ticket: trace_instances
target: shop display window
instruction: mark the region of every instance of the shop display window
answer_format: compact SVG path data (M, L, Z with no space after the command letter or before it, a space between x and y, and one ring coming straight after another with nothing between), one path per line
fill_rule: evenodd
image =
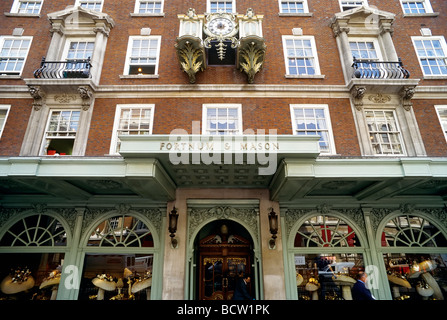
M0 253L0 300L55 300L58 292L64 255L63 253Z
M15 223L4 235L0 241L0 246L4 246L11 247L15 246L38 247L61 246L66 246L67 239L65 230L60 222L55 218L51 216L42 214L32 215L24 218Z
M354 231L346 222L339 218L333 216L323 215L318 215L310 218L303 223L297 232L294 243L295 247L356 247L360 246L360 242Z
M130 216L122 215L120 216L116 216L108 219L99 224L94 230L91 235L88 242L88 246L109 247L152 247L154 246L152 234L146 224L137 218Z
M438 252L447 252L447 240L439 228L425 218L414 215L400 215L389 220L382 231L381 238L381 244L384 252L383 255L392 297L396 300L444 300L447 296L447 254L442 254ZM396 248L400 249L396 254Z
M398 300L444 300L447 296L447 254L419 254L391 253L389 254L384 254L384 260L387 271L387 275L393 299Z
M299 300L352 300L351 288L355 284L357 275L359 271L364 271L364 264L362 254L349 254L344 253L340 254L295 254L295 260L296 282Z
M79 297L80 300L149 300L151 291L152 281L153 254L86 254L81 282Z

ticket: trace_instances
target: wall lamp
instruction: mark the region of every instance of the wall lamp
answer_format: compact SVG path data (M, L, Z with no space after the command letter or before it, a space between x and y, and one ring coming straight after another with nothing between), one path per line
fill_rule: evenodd
M272 238L269 241L269 247L270 249L274 249L276 245L276 241L278 229L278 217L276 213L274 211L272 207L271 210L271 211L268 216L269 220L270 233L272 234Z
M177 230L178 214L176 208L174 207L172 211L169 214L169 229L171 240L171 245L173 248L177 248L178 245L178 241L179 240L175 239L175 234Z

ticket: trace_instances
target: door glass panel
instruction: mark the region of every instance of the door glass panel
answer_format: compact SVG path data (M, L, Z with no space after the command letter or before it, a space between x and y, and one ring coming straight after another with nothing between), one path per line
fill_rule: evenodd
M235 289L238 277L246 272L246 268L247 260L246 258L228 258L227 261L228 266L227 279L228 279L227 288L226 288L228 292L233 292Z
M217 291L222 291L222 272L223 260L220 258L204 258L205 274L205 293L204 291L206 297L210 297Z

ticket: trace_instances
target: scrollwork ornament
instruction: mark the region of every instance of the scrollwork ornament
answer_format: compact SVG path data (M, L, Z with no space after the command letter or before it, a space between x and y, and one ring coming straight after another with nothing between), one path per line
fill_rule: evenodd
M287 231L288 236L289 235L294 224L304 216L308 214L313 211L315 210L311 209L287 209L285 212L285 219Z
M418 209L421 211L426 214L430 216L432 216L438 221L446 228L447 228L447 207L442 207L444 208L428 208Z
M375 95L369 95L368 99L373 102L375 103L382 104L386 103L390 101L391 101L391 97L388 95L386 95L379 93Z
M372 227L376 230L377 230L379 225L387 215L388 215L395 210L387 208L386 208L373 208L371 211L371 216L370 214Z
M161 229L162 221L162 217L163 213L160 209L156 208L145 208L143 209L135 209L135 210L143 215L149 220L156 230L160 231Z
M188 211L189 222L188 220L189 228L189 234L188 236L190 240L193 234L201 224L205 221L211 220L228 219L232 219L242 221L246 224L249 230L254 234L256 238L258 237L257 222L257 210L249 208L237 209L233 207L219 206L209 208L189 208Z

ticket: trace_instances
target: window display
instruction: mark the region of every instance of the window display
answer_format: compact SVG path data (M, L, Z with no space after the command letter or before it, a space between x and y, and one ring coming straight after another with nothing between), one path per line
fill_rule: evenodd
M352 300L351 288L356 282L355 278L358 272L364 270L363 256L360 254L307 254L303 255L295 254L296 283L298 292L298 299L309 300Z
M9 253L0 254L0 300L56 300L59 285L64 254L60 253L27 253L23 254Z
M444 300L447 290L447 255L438 253L440 247L447 247L447 240L439 228L423 217L408 214L397 216L387 222L382 232L381 243L384 253L383 255L393 299L400 300L412 299L413 300ZM396 253L395 249L391 252L387 252L394 248L400 248L400 253ZM423 249L418 253L413 249L418 247Z
M152 283L152 277L153 255L135 254L87 254L85 258L84 269L81 284L79 299L84 300L149 300Z
M297 232L295 239L295 247L360 247L360 242L352 228L347 223L341 219L333 216L322 215L312 217L304 222Z
M153 240L151 232L147 226L139 219L132 216L122 215L110 218L104 221L97 226L91 235L88 242L88 246L107 247L153 247Z
M387 270L387 276L389 281L393 299L398 300L404 300L408 299L419 300L444 300L447 292L447 254L384 254L384 259Z

